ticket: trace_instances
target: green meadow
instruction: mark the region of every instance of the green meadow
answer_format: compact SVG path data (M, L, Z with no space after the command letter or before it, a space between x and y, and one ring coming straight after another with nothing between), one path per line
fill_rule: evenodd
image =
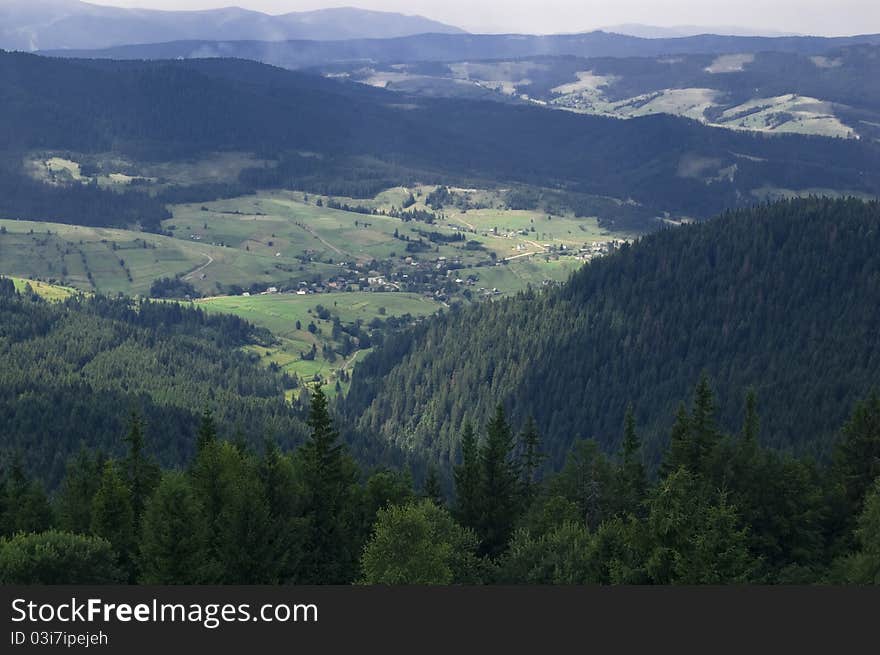
M197 300L196 305L209 312L220 312L234 314L270 331L278 338L278 343L270 347L254 346L249 349L260 355L267 364L274 363L289 373L307 381L314 379L317 374L328 385L335 382L341 369L350 370L356 360L366 354L364 349L356 350L347 357L335 355L330 360L323 355L323 346L333 348L340 345L333 335L333 317L338 318L341 324L348 326L360 320L365 326L375 319L410 315L415 318L434 313L442 306L417 294L394 292L341 292L321 294L299 295L294 293L246 296L223 296ZM302 355L310 352L313 346L318 350L314 360L303 359ZM330 313L330 318L322 319L318 316L320 306ZM309 330L310 323L314 325L314 332Z

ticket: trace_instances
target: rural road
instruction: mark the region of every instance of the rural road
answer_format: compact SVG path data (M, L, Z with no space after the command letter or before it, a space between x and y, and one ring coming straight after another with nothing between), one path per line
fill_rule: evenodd
M310 227L304 223L299 223L303 229L317 239L324 245L343 257L357 259L355 256L340 249L336 246L326 240L318 234Z
M214 258L206 254L203 256L207 257L208 261L193 270L181 278L187 280L192 278L192 276L204 270L208 266L214 262Z

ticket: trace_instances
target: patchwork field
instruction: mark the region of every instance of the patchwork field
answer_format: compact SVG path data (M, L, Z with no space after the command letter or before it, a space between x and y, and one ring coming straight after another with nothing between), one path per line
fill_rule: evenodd
M600 228L597 219L550 215L536 211L506 209L498 194L481 190L451 189L472 208L466 209L450 206L435 210L425 203L433 187L416 187L412 189L390 189L369 200L336 197L330 198L289 191L264 192L251 196L205 203L173 206L174 217L164 225L179 238L213 244L279 260L319 263L329 266L369 264L374 261L397 260L400 266L421 262L435 262L442 258L459 261L463 268L487 264L487 255L502 259L539 255L554 249L575 249L622 236ZM430 212L437 218L432 224L412 220L404 221L391 215L365 214L327 207L330 202L384 212L400 209L411 193L413 203L404 210ZM459 239L446 242L442 240L429 241L428 232ZM408 244L420 240L428 244L425 250L413 250Z
M266 284L299 277L303 279L326 270L325 266L269 256L264 253L249 253L195 241L133 231L38 222L0 219L0 273L34 279L53 281L82 290L106 293L147 294L153 281L157 278L183 276L205 293L216 293L217 285L237 284L243 281Z
M389 318L422 317L455 303L503 295L564 280L602 245L623 236L600 227L597 219L507 208L504 190L444 188L439 202L437 186L389 189L370 199L319 196L296 191L272 191L229 199L169 206L173 217L163 223L164 235L122 230L0 219L0 273L30 280L35 292L57 299L78 291L149 296L152 283L159 278L181 278L204 297L196 300L207 311L233 313L269 330L279 339L276 346L250 348L268 365L275 365L303 380L323 380L331 394L345 389L351 368L370 348L370 338ZM56 157L50 164L56 175L80 176L79 163Z

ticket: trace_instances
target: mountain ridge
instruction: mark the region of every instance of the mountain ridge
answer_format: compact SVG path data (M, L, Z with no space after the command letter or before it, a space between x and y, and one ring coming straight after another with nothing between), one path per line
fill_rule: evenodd
M301 38L328 40L371 37L384 38L434 32L464 32L459 28L415 15L373 11L347 7L273 15L235 7L190 11L168 11L145 9L130 9L92 4L73 0L4 0L5 4L0 10L0 48L29 51L41 49L101 48L127 44L149 43L182 39L253 39L271 41Z
M249 59L290 69L313 67L335 62L449 62L465 60L485 60L542 56L608 57L658 57L671 55L776 52L810 55L821 55L838 48L854 45L880 45L880 33L846 37L745 37L708 35L663 39L647 39L599 31L566 35L425 34L379 39L354 39L329 41L302 39L275 41L244 39L188 39L91 49L40 49L38 54L77 58L126 59L158 59L199 58L214 56Z

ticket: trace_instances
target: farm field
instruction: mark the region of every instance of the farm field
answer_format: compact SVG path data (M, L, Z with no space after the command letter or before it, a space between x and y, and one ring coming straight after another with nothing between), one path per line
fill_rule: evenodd
M223 296L196 300L196 305L209 312L231 313L269 330L278 338L279 344L270 347L253 346L248 349L258 354L267 365L274 364L302 380L310 381L319 376L326 384L328 393L335 393L335 383L338 379L344 389L348 377L340 374L342 370L349 372L356 361L369 350L354 345L355 350L344 355L336 353L345 334L334 329L334 319L347 328L358 322L367 327L372 321L409 315L415 318L429 315L440 309L441 305L416 294L393 292L341 292L327 294L298 295L294 293L251 296ZM302 355L310 352L315 347L315 359L304 359Z
M449 236L462 235L465 240L478 242L485 250L468 250L463 242L433 243L429 252L412 254L413 259L459 258L464 264L478 264L489 252L500 258L545 251L545 245L574 248L614 238L608 230L600 229L597 218L575 218L571 216L552 216L540 211L505 209L494 192L452 189L479 206L473 209L446 208L435 211L425 204L426 196L436 187L418 187L408 190L397 187L384 192L369 200L335 197L331 198L290 191L265 192L232 199L172 206L173 218L163 224L180 238L196 239L269 256L293 258L307 256L316 261L366 263L374 260L406 256L406 239L418 241L429 231ZM410 192L415 202L406 211L432 211L438 218L431 224L376 214L367 215L328 207L329 202L387 212L402 206Z
M319 264L303 264L297 260L271 257L263 253L250 253L203 243L148 233L116 229L87 227L52 223L0 219L0 273L55 282L82 290L113 294L120 292L131 295L146 295L156 278L182 276L204 293L217 293L217 284L226 285L246 282L269 284L298 277L305 279L328 268Z
M22 293L29 285L33 292L42 298L48 301L62 301L69 297L76 295L79 291L73 288L49 284L44 282L15 277L10 277L17 292Z
M368 334L388 318L427 315L456 302L470 302L563 281L584 262L580 254L596 243L621 237L601 228L596 219L506 208L502 191L450 188L442 207L427 203L436 186L389 189L370 199L319 196L297 191L271 191L208 202L171 205L172 218L162 224L168 236L135 231L0 219L0 273L51 284L31 284L42 295L55 298L77 291L148 296L155 279L180 277L204 297L196 302L207 311L233 313L271 331L279 339L278 345L250 347L267 365L275 365L303 380L323 380L330 394L346 388L352 366L370 347ZM77 164L56 157L51 166L80 176ZM259 293L274 286L282 293Z

